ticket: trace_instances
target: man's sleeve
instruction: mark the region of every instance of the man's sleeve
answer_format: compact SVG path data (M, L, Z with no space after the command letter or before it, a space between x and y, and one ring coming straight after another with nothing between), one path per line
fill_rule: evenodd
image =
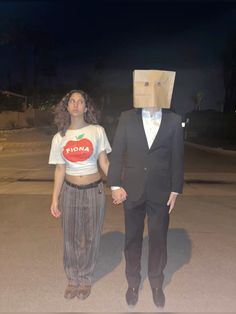
M172 166L171 164L172 172L172 182L171 191L177 192L178 193L182 193L183 189L184 173L184 148L183 131L181 123L181 118L180 116L176 124L172 141Z
M110 158L110 164L108 172L107 181L108 185L111 186L121 186L121 177L123 166L124 156L126 148L126 130L125 115L122 113L119 119L118 125L115 134L112 147L112 152Z

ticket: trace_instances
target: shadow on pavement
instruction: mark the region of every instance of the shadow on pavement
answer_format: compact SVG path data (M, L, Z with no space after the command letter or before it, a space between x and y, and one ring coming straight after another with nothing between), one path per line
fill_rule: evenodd
M171 281L172 277L180 268L189 263L192 255L192 242L186 230L184 229L170 229L168 235L168 259L167 266L165 269L165 277L164 286L168 285Z
M124 238L124 234L121 232L116 231L114 232L110 232L106 233L101 236L100 250L97 263L95 269L93 281L95 282L99 280L107 274L111 272L119 265L122 260L123 250Z
M168 236L168 262L164 272L165 274L165 279L164 286L168 285L171 281L173 275L182 267L189 262L191 258L192 244L188 234L185 229L175 229L171 228L173 229L169 229ZM109 232L102 235L101 240L100 251L97 264L95 269L94 278L94 282L99 280L106 275L114 270L121 262L123 257L124 236L123 232ZM148 253L148 237L146 236L143 241L142 266L142 276L141 289L144 281L147 277ZM123 274L125 281L125 274Z

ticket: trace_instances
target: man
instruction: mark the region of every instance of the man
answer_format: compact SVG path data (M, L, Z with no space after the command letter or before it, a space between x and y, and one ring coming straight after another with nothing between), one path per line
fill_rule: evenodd
M148 221L149 252L148 257L148 276L152 291L154 304L158 307L165 307L165 296L162 288L164 279L163 271L167 262L167 235L170 213L174 207L178 192L182 194L183 180L183 136L181 124L181 117L169 110L163 109L169 107L174 84L175 72L152 70L135 70L134 75L134 109L123 112L120 117L113 143L113 151L111 155L110 166L108 173L108 184L112 189L113 202L118 205L123 201L125 216L125 244L126 276L128 284L128 289L126 293L126 300L128 305L135 305L138 300L139 287L141 280L141 255L145 216L147 215Z

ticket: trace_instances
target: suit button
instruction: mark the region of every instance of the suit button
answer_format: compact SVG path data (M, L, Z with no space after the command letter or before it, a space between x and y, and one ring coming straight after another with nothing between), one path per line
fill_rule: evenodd
M145 166L144 170L147 171L147 168Z

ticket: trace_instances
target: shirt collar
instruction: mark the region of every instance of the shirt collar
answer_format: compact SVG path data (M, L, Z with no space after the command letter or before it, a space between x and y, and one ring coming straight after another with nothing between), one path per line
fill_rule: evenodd
M159 111L155 111L153 115L154 116L151 116L150 111L144 108L142 110L142 116L143 118L152 119L156 119L161 118L162 112L162 110L161 107Z

